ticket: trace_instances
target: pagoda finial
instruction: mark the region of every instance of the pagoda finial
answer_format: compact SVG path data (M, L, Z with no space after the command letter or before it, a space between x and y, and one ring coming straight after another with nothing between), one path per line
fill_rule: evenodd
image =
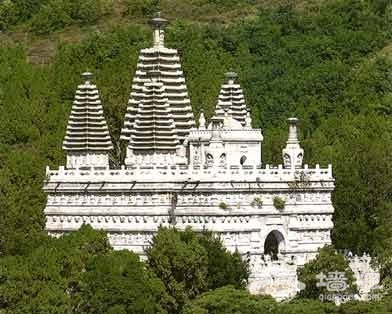
M205 129L206 127L206 120L205 118L203 108L200 113L199 122L199 129Z
M234 83L236 80L238 76L236 72L232 71L229 71L225 73L226 82L229 84L234 84Z
M84 77L85 83L86 85L91 84L92 79L93 77L93 73L87 71L83 73L82 74L83 79Z
M247 113L245 119L245 127L251 129L252 127L252 121L250 111L251 110L247 110Z
M287 143L294 144L299 144L298 136L298 132L297 127L299 121L297 118L293 117L289 118L288 117L289 129L289 134Z
M221 135L220 128L221 130L222 119L219 117L214 116L214 117L211 118L211 131L212 129L211 136L211 141L221 141Z
M289 132L288 139L286 143L286 147L282 151L284 166L286 168L301 168L304 154L304 150L301 148L299 139L298 138L298 132L297 128L299 120L294 117L288 118L289 128Z
M153 34L154 47L164 47L164 29L166 25L168 22L167 20L161 17L161 12L157 12L155 16L155 17L150 20L150 24L152 25L154 33Z

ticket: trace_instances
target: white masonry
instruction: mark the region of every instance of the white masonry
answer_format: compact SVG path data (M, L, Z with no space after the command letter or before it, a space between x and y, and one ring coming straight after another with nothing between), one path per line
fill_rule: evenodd
M264 165L261 160L262 132L251 127L251 116L235 73L227 73L218 98L215 114L207 124L203 111L196 127L177 50L164 47L164 18L158 17L152 20L154 31L154 47L141 50L121 137L127 144L125 163L121 168L111 168L109 162L109 152L112 147L97 88L91 82L91 73L84 74L85 83L78 87L69 121L63 148L67 154L67 164L56 170L47 169L44 189L48 196L45 210L47 231L52 235L57 236L79 228L83 224L106 230L111 244L116 249L128 249L142 255L159 226L175 226L181 229L191 226L196 231L207 229L216 232L229 250L237 250L250 261L252 271L249 288L254 293L269 293L280 299L293 295L297 289L296 268L314 258L319 248L331 243L332 216L334 211L331 200L334 183L331 164L327 168L303 166L304 152L299 143L296 118L289 119L289 134L287 144L282 153L284 164L276 166Z

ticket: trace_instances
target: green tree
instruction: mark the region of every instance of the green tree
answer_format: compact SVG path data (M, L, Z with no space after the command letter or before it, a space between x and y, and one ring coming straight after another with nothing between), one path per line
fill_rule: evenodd
M318 300L306 299L295 299L286 303L280 304L279 309L279 314L324 314L339 313L338 310L339 308L335 306L335 304L328 302L322 302Z
M9 313L25 314L30 313L62 313L67 314L72 313L73 296L78 287L81 273L85 270L86 264L91 257L111 251L105 233L93 230L90 226L82 226L80 230L59 238L47 238L40 246L24 256L8 256L0 259L0 310Z
M392 303L390 299L385 297L379 301L357 302L349 302L341 305L339 309L335 311L340 314L355 314L359 313L378 314L386 314L391 313L392 309Z
M391 235L390 205L391 201L391 161L388 147L392 147L390 118L392 99L390 44L392 39L391 6L389 1L352 0L302 1L287 5L269 1L267 6L253 1L243 2L239 5L232 1L200 0L196 1L161 1L162 11L176 21L167 28L166 46L179 48L195 115L203 108L209 118L213 113L224 72L230 68L238 72L247 102L251 109L254 126L264 129L263 163L281 163L281 149L287 138L286 118L294 114L301 118L301 132L307 163L332 164L336 187L333 197L334 219L333 241L337 248L348 248L359 254L366 251L378 256L385 282L390 279ZM42 210L46 201L42 186L45 166L49 164L53 168L65 162L61 146L68 114L80 73L86 70L93 71L100 90L113 140L118 140L139 49L151 45L151 30L146 26L135 25L141 21L116 19L115 27L110 27L112 16L106 19L105 1L16 0L0 2L0 24L3 42L0 52L0 256L21 255L29 256L46 238L44 228L45 220ZM72 43L61 41L50 64L38 67L28 63L27 51L48 41L56 44L56 38L70 38ZM88 27L81 30L82 38L77 43L72 28L49 37L41 36L39 32L52 32L68 25L96 24L98 31L90 35ZM145 19L156 2L150 0L144 4L138 1L133 16ZM25 42L25 49L10 42L20 42L20 33L35 30L36 35ZM214 280L209 276L201 286L208 288L223 284L221 274ZM123 153L118 146L112 163L118 165ZM116 12L121 11L122 1L116 1L113 6ZM24 262L23 256L14 257L16 264ZM244 20L241 12L248 10ZM208 258L207 273L211 266Z
M186 301L195 297L207 289L208 261L207 253L205 249L199 242L196 235L187 230L185 240L182 232L174 228L160 228L154 236L150 247L146 249L146 253L148 260L148 265L152 270L164 283L167 291L177 302L176 307L173 311L178 311Z
M231 253L225 249L220 238L213 233L205 230L202 234L198 235L200 244L206 249L208 257L208 267L207 286L209 290L211 290L228 285L231 285L239 289L245 289L247 285L250 273L249 266L243 259L238 251Z
M248 266L241 258L238 253L230 253L224 247L221 241L209 232L197 233L188 228L184 232L174 228L160 228L158 232L153 238L151 246L146 251L149 266L154 272L164 283L168 292L177 302L177 308L173 310L178 312L188 300L193 299L198 295L210 289L214 289L228 284L232 284L238 287L245 287L249 273Z
M79 290L75 298L79 300L74 313L86 314L91 313L98 314L119 313L134 313L153 314L158 313L162 314L167 313L166 308L170 308L172 301L166 292L163 283L141 262L136 254L126 251L119 251L97 256L90 259L87 264L84 272L80 279Z
M354 282L355 282L354 274L350 268L348 262L345 257L337 252L333 246L325 246L319 250L317 257L300 268L297 271L299 281L306 284L306 288L299 293L300 297L307 298L318 299L320 295L330 293L325 286L318 287L317 283L323 281L325 284L326 280L319 280L318 275L322 274L328 277L328 273L333 272L343 273L346 279L341 282L347 283L347 288L341 293L348 294L353 294L357 293L357 288Z
M101 17L110 13L112 8L112 2L108 0L87 0L83 1L67 0L68 1L60 0L51 0L43 4L39 11L32 18L31 23L33 31L38 34L47 34L65 27L72 24L91 24L97 22Z
M271 297L267 296L257 296L251 295L247 290L238 290L230 286L226 286L203 294L198 297L194 300L187 303L182 312L184 314L235 314L239 313L244 314L269 313L277 313L277 309L278 309L276 301Z
M391 129L392 125L384 118L374 113L362 114L347 113L327 119L306 143L306 147L311 147L312 161L318 160L323 163L331 162L334 166L334 174L336 178L336 189L333 195L333 202L335 209L334 220L333 241L340 250L348 248L358 254L369 252L374 255L379 254L381 247L387 246L386 241L391 230L388 224L388 204L391 199L390 191L391 187L390 179L392 166L392 161L388 152L385 148L392 145ZM340 123L340 128L334 127Z
M392 219L392 204L389 202L384 204L378 208L377 215L382 221L376 229L375 232L376 235L375 246L377 266L380 270L381 274L381 281L385 291L392 295L392 235L391 231Z

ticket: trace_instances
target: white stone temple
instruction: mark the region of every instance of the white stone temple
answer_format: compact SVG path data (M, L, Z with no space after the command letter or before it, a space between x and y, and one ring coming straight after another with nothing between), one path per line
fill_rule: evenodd
M283 164L276 166L266 165L261 161L262 131L252 127L251 115L236 74L232 72L227 73L218 97L214 116L208 122L202 111L196 125L177 49L165 48L164 35L165 19L158 17L152 20L154 36L153 47L141 50L132 86L121 137L127 144L125 163L119 168L110 167L109 156L112 146L97 86L93 84L91 73L84 73L84 81L77 89L63 145L68 162L57 170L47 168L44 189L47 194L46 215L46 228L51 235L57 236L79 228L83 223L106 231L114 249L129 249L141 255L159 226L175 226L181 229L191 226L196 232L205 229L217 232L229 250L237 250L250 261L252 271L249 288L254 293L267 292L280 299L293 295L297 290L296 268L315 257L318 249L331 242L330 233L333 226L332 217L334 210L331 200L334 184L331 164L326 168L303 165L304 152L298 139L297 118L290 118L287 144L282 151Z

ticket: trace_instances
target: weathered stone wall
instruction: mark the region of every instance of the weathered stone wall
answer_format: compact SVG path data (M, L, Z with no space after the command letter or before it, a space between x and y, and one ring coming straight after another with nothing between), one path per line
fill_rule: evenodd
M133 169L101 170L69 170L62 168L56 171L47 169L47 179L44 188L48 195L48 199L45 211L47 219L46 227L49 233L56 235L77 229L84 223L92 225L94 228L107 230L110 241L115 249L130 249L142 255L144 250L159 227L174 225L182 230L188 226L199 232L205 229L216 232L220 236L227 248L233 251L237 249L243 256L251 259L252 272L250 290L255 292L267 290L278 297L292 294L296 286L295 267L288 262L295 261L297 265L302 265L314 256L319 248L331 242L330 231L333 226L332 219L333 209L331 201L331 193L334 187L331 168L324 169L317 167L312 169L305 167L301 171L277 168L237 167L205 169L189 167L138 167ZM287 262L277 261L264 262L262 258L265 252L264 246L267 236L272 233L276 235L279 246L279 256ZM301 172L306 173L308 182L306 189L293 185ZM274 197L279 197L285 201L284 209L277 209L274 205Z

